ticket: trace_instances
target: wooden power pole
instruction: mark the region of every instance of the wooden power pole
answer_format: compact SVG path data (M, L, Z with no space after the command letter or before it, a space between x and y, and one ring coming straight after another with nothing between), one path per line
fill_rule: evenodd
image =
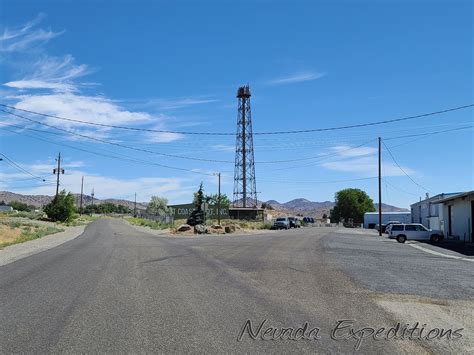
M221 208L221 172L217 173L218 177L218 196L217 207L218 221L218 225L220 225L221 211L220 212Z
M60 152L57 159L58 164L56 169L55 167L53 170L53 174L57 175L56 197L58 196L59 192L60 178L60 174L64 174L64 169L61 169L61 157Z
M136 219L137 215L137 206L136 208L137 203L136 196L136 192L135 192L134 207L134 216Z
M378 140L378 201L378 209L379 229L379 236L382 236L382 197L381 170L381 137L379 137Z
M81 184L81 188L80 203L80 215L84 214L83 213L83 188L84 176L82 176Z

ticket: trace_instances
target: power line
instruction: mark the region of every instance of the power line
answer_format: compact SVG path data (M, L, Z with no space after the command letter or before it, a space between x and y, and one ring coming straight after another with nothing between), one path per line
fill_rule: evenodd
M385 177L383 177L384 182L389 186L396 190L404 193L407 194L414 196L418 196L417 194L410 192L407 191L398 187L393 184Z
M34 120L30 118L19 115L2 109L0 111L29 121L34 123L58 130L62 131L69 134L92 140L106 144L112 145L124 148L158 155L163 156L182 159L197 161L213 162L218 163L233 163L233 161L225 161L221 160L207 159L177 155L162 153L145 149L130 146L114 142L107 141L99 138L89 136L55 126Z
M473 128L474 126L470 125L472 126L467 126L456 128L443 130L439 131L431 132L426 133L414 134L399 136L384 138L385 142L387 140L391 140L405 138L416 137L423 136L427 136L444 133L449 132L456 131Z
M114 142L107 141L99 138L87 136L73 131L68 130L41 122L10 112L0 109L0 111L4 112L29 121L68 133L68 134L75 135L103 143L117 146L128 149L154 154L170 157L176 158L180 158L190 160L194 160L218 163L235 163L232 161L219 160L211 159L206 159L183 156L170 154L160 153L155 151L151 151L147 149L138 148ZM293 162L310 160L317 159L321 158L321 154L317 156L313 156L301 158L295 158L284 160L260 161L254 162L257 164L272 164ZM44 131L20 126L10 125L16 127L23 129L31 130L43 133L49 133L56 134L58 133ZM348 149L349 150L357 148L358 146ZM360 146L367 144L365 143Z
M392 153L385 143L386 142L383 142L384 146L394 162L401 171L416 185L425 191L432 193L433 192L418 183L402 168L396 160Z
M301 130L284 131L264 132L254 132L253 135L269 135L292 134L307 133L329 131L348 129L356 128L379 125L410 120L446 113L473 107L474 104L460 106L446 109L427 113L416 115L373 122L350 125L325 128L320 128ZM3 107L28 113L72 122L103 127L127 130L148 132L161 133L181 134L186 135L209 135L216 136L235 135L235 133L223 132L204 132L182 131L162 130L112 125L93 122L69 118L22 109L12 106L4 104L0 104ZM8 111L2 111L8 113Z
M43 141L47 143L57 145L63 147L68 147L68 148L96 155L110 158L125 161L141 164L160 167L177 170L189 172L202 175L210 176L213 174L209 174L190 169L182 168L151 162L145 161L138 159L132 158L122 154L116 153L114 154L118 154L124 157L111 155L80 148L62 143L58 143L38 137L30 135L23 134L15 131L3 128L0 128L1 130L5 130L13 133L21 135L38 140ZM50 132L44 132L47 133L52 133Z
M300 168L304 167L311 166L324 160L331 157L341 155L339 154L343 153L359 148L368 144L374 141L374 139L370 140L356 146L348 148L349 149L340 150L336 152L318 156L315 161L314 161L300 165L295 165L288 167L272 169L272 171L290 170L296 168ZM344 160L347 157L343 157Z
M6 160L7 164L28 175L32 176L32 178L43 181L44 183L46 180L44 178L37 176L33 174L16 163L11 159L4 154L2 153L0 153L0 155L4 157Z
M306 184L304 183L317 184L337 183L346 182L361 181L368 180L377 179L377 175L373 177L359 178L352 179L330 180L325 181L309 180L283 180L275 179L277 180L267 179L260 179L260 181L274 183L287 183Z

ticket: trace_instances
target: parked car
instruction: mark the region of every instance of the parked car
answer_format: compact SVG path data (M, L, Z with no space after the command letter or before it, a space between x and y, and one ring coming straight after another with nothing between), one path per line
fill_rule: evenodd
M289 229L290 227L290 222L288 218L286 217L280 217L275 219L273 226L273 229Z
M288 218L289 222L290 228L300 228L301 226L301 222L298 218L294 217L290 217Z
M396 221L389 221L388 223L382 224L382 233L388 233L387 228L388 227L392 224L400 224L400 222ZM375 227L376 230L379 231L379 224L376 224Z
M390 230L389 235L390 238L396 238L399 243L405 243L406 240L428 240L434 243L441 241L444 237L442 230L432 230L427 228L421 224L393 224Z
M385 233L389 234L390 230L392 227L392 225L397 224L401 224L401 222L397 221L389 221L385 226Z

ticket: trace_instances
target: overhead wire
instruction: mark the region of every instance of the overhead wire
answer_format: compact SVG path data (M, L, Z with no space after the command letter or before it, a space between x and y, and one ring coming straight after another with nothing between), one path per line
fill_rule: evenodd
M0 154L3 158L4 158L8 165L24 173L25 174L32 176L33 180L34 179L40 180L44 182L47 181L43 178L36 175L35 175L22 167L7 156L5 154L1 153Z
M392 153L383 140L382 141L382 142L385 147L387 151L398 168L416 185L425 191L432 193L432 191L431 191L414 180L400 165L397 161Z
M271 132L253 132L253 135L270 135L293 134L319 132L339 130L373 126L422 118L469 108L474 106L474 104L469 104L427 113L373 122L363 123L343 126L339 126L324 128L319 128L300 130L275 131ZM69 118L23 109L13 106L4 104L0 104L0 106L10 109L21 111L28 113L67 121L84 124L102 127L127 130L160 133L167 133L189 135L235 135L235 132L206 132L184 131L163 130L132 127L106 124L76 119Z

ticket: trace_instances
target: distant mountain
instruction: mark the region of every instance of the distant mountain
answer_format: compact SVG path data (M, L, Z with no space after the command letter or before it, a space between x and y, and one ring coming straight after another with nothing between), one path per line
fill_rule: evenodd
M53 196L43 195L24 195L6 191L0 191L0 201L4 201L5 203L9 203L13 201L17 201L38 207L44 206L50 202L53 198ZM117 199L104 199L102 200L94 198L94 202L95 204L108 202L128 207L129 208L134 208L134 202L132 201ZM92 196L88 195L83 195L83 206L86 206L92 203ZM137 209L146 209L147 203L137 203ZM80 203L80 194L73 194L75 198L77 207Z
M410 210L405 208L402 208L386 204L382 203L382 212L410 212ZM374 205L377 212L378 210L378 203L377 203L375 204Z
M334 207L335 203L330 201L316 202L310 201L304 198L298 198L287 202L281 203L275 200L271 200L264 202L274 208L275 211L288 214L298 214L320 218L324 214L329 215L331 209ZM38 207L45 205L53 199L53 196L41 195L25 195L4 191L0 191L0 201L4 201L9 204L12 201L17 201ZM100 203L109 202L131 208L135 207L133 201L118 199L103 199L105 200L94 199L94 203ZM386 204L382 204L382 212L410 211L407 209ZM92 196L88 195L83 195L83 207L92 203ZM137 203L137 209L146 209L147 203ZM80 200L80 194L74 194L77 206L79 206ZM378 209L378 204L374 204L377 211ZM262 201L258 201L258 205L262 205Z
M335 205L335 203L331 201L317 202L310 201L304 198L299 198L283 203L281 203L275 200L266 201L266 203L270 205L277 211L285 212L293 214L301 214L307 216L313 216L319 218L324 214L330 215L330 211ZM405 211L410 211L407 209L398 207L386 204L382 204L382 211L386 212ZM378 209L378 204L374 204L377 211Z

